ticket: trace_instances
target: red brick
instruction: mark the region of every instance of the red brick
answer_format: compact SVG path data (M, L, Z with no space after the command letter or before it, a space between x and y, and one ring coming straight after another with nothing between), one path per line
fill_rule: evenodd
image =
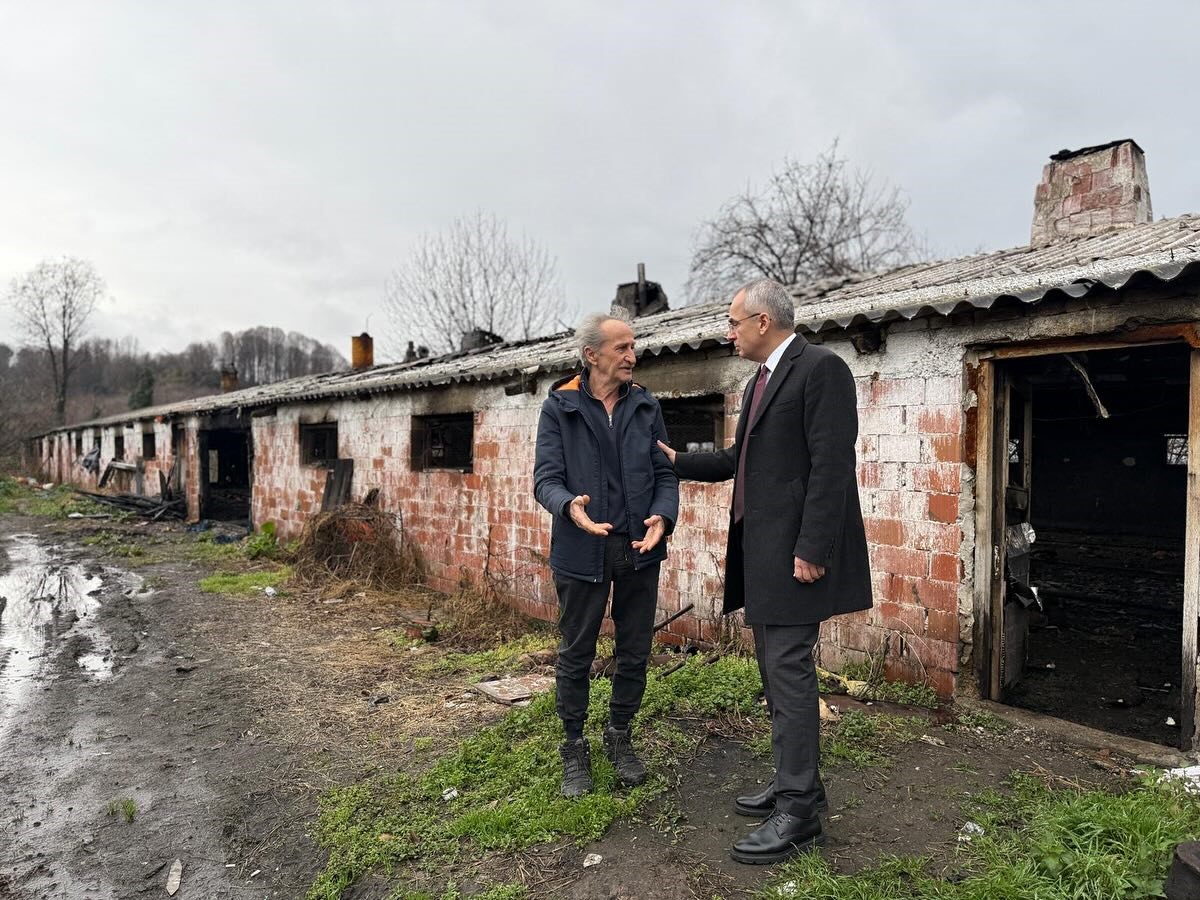
M917 430L922 433L929 434L958 435L961 431L962 419L961 410L953 406L936 406L922 408L917 412L916 421Z
M947 523L957 522L958 516L959 497L949 494L930 494L928 498L928 515L931 520Z
M936 435L931 438L930 443L934 461L939 462L962 462L962 446L961 437L957 435Z
M859 486L863 488L879 488L881 481L881 464L876 462L865 462L859 464L857 471L857 477Z
M958 493L961 489L961 472L959 464L953 463L933 463L912 466L912 487L917 490L938 493Z
M906 575L922 577L928 575L929 561L928 551L899 547L877 546L871 549L871 567L896 575Z
M880 624L883 628L894 631L905 632L917 635L924 635L926 628L926 614L923 608L909 604L898 603L893 601L884 601L875 606Z
M961 560L955 555L943 553L936 553L931 557L930 570L930 576L934 579L947 582L959 582L961 578Z
M940 699L949 699L955 695L957 676L955 671L941 670L933 670L926 673L928 683Z
M888 598L903 603L914 603L930 609L939 609L945 611L956 612L958 607L958 585L953 583L896 574L892 581Z
M933 640L958 643L959 637L959 626L957 613L934 609L927 611L927 620L926 635Z
M887 519L868 517L864 519L867 539L870 543L879 545L902 546L905 541L903 524L898 519Z

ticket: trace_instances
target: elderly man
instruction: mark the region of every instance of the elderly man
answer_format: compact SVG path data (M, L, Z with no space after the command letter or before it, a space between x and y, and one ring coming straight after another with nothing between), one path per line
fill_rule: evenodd
M712 453L678 453L660 444L680 477L712 482L734 478L726 561L724 613L744 607L746 624L751 624L771 722L775 778L764 792L737 798L735 812L767 821L733 846L733 859L746 863L774 863L825 842L819 814L827 805L819 771L819 716L818 685L812 653L823 619L872 606L868 553L856 482L855 451L857 416L855 384L846 362L825 347L812 345L795 333L793 300L784 286L764 278L737 290L729 310L728 332L740 356L760 364L744 393L733 447Z
M678 482L666 457L655 443L667 436L659 404L649 392L631 381L636 360L634 332L624 320L598 313L585 318L574 333L584 370L554 383L541 409L536 446L534 488L537 501L553 515L550 561L559 600L561 638L556 672L557 710L564 727L562 795L573 798L591 791L590 750L583 733L588 707L591 668L600 629L611 590L616 662L608 724L603 734L603 747L623 785L642 784L647 772L631 746L631 722L639 708L644 690L656 608L660 565L666 554L665 538L673 528L678 509Z

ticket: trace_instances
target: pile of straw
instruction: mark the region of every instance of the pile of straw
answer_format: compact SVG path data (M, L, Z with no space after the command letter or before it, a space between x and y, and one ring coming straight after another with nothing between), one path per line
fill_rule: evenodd
M392 515L372 506L352 503L314 517L305 527L294 555L294 579L300 583L315 586L332 583L352 583L368 589L394 590L424 583L425 567L417 549L406 542Z

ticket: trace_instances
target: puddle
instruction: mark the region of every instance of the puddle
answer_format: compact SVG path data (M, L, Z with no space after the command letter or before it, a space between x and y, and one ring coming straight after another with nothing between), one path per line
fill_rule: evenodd
M112 677L111 651L101 646L102 634L93 622L100 605L100 594L106 578L94 566L65 561L60 554L40 544L33 534L16 534L3 544L9 563L8 570L0 576L0 735L4 732L30 694L44 680L44 669L58 651L58 646L65 637L78 635L90 640L93 651L80 655L77 662L83 671L98 679Z

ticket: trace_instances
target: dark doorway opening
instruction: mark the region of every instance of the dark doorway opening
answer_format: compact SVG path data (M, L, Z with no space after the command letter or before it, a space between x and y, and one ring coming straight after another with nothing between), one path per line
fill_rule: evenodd
M251 442L249 429L216 429L200 432L201 517L209 519L249 523L251 506Z
M1003 576L1002 622L998 647L1002 701L1117 734L1174 746L1184 742L1181 697L1190 347L1165 345L1026 357L998 364L997 452L1005 456L994 469L1004 485L991 502L1003 505Z

